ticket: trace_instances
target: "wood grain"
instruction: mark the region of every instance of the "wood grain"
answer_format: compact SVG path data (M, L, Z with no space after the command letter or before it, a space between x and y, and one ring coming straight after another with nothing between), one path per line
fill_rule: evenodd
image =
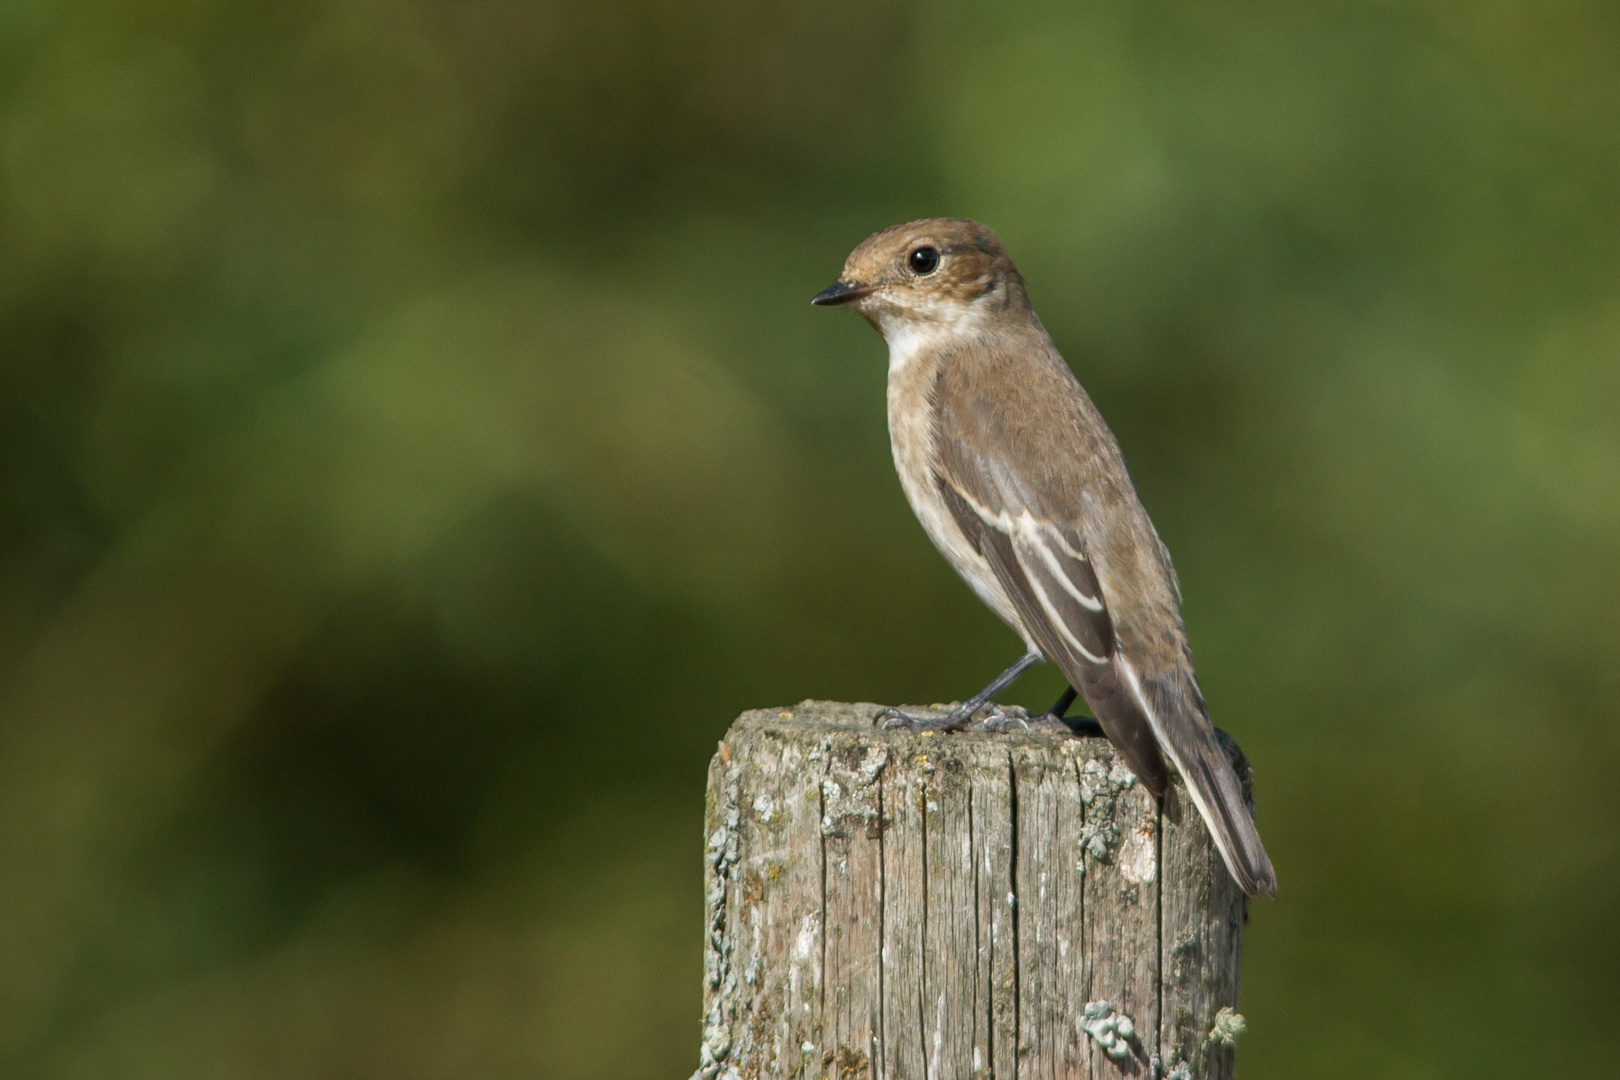
M1138 1078L1230 1078L1234 1050L1208 1038L1219 1008L1236 1006L1244 901L1182 791L1173 785L1162 810L1105 740L1045 731L940 735L875 728L876 706L807 702L796 707L745 713L732 727L711 765L706 819L704 1029L697 1080L753 1080L764 1077L906 1080Z

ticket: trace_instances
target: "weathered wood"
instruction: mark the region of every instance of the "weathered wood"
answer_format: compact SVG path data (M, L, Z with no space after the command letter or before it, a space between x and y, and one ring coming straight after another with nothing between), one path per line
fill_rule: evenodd
M825 967L824 1004L825 1040L820 1057L825 1075L838 1079L886 1075L882 1046L883 834L881 773L887 763L889 747L881 740L866 740L856 733L836 732L815 745L829 759L825 779L821 782Z
M1084 1036L1074 1023L1086 1006L1087 958L1083 949L1085 868L1082 844L1084 826L1072 740L1049 745L1020 745L1012 748L1016 855L1015 904L1018 947L1018 1076L1073 1078L1086 1075Z
M1209 1038L1213 1017L1223 1007L1235 1008L1238 994L1241 934L1247 901L1226 870L1185 790L1174 786L1167 793L1162 818L1162 856L1165 866L1185 867L1185 873L1167 874L1161 892L1160 965L1163 973L1160 1052L1168 1070L1188 1062L1189 1074L1216 1080L1230 1080L1234 1076L1233 1049ZM1248 793L1252 787L1252 770L1235 743L1225 743Z
M709 919L705 966L705 1028L702 1055L705 1065L717 1059L769 1060L794 1070L820 1037L822 1004L822 914L821 796L818 780L808 778L806 747L797 732L761 728L731 744L711 762L707 820L707 908Z
M1105 740L1048 731L938 735L875 728L876 706L806 702L794 708L745 713L733 726L711 765L707 816L705 1014L699 1078L725 1080L773 1077L880 1080L1230 1078L1233 1050L1211 1035L1219 1010L1235 1008L1244 902L1184 794L1173 787L1162 811Z

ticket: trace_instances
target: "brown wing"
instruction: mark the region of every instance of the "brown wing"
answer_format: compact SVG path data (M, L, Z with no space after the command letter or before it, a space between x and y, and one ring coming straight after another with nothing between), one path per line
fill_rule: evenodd
M1163 792L1168 778L1151 726L1120 680L1114 661L1117 639L1093 571L1081 548L1054 540L1050 523L1011 518L968 497L955 477L936 472L936 481L957 525L989 563L1027 633L1086 700L1110 739L1124 754L1134 773L1157 795Z
M957 526L990 566L1028 636L1083 695L1108 736L1143 783L1158 796L1166 790L1168 754L1210 830L1231 873L1246 892L1275 894L1275 874L1243 800L1239 783L1215 736L1185 652L1171 571L1154 563L1156 593L1120 577L1121 554L1163 559L1161 545L1141 509L1110 433L1056 354L1051 354L1062 374L1033 389L1022 383L1018 402L987 402L958 387L935 398L935 483ZM1100 530L1111 546L1116 601L1132 606L1113 613L1085 535ZM1126 656L1115 628L1121 613L1133 618L1137 643ZM1142 644L1143 627L1159 630L1155 646ZM1108 514L1106 521L1086 522L1084 513ZM1088 495L1090 489L1105 492L1101 502Z

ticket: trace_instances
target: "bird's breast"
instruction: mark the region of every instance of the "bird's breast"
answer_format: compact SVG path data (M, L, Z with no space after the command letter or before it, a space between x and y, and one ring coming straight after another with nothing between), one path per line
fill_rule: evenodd
M986 560L969 541L949 511L936 480L935 413L931 392L938 365L920 358L900 363L891 362L888 386L888 421L895 464L906 498L931 541L960 576L1001 619L1023 634L1011 603Z

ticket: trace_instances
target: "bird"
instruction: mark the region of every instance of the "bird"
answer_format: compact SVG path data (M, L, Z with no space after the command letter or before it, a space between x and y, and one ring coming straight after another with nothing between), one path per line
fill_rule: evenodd
M1276 896L1276 876L1199 688L1180 608L1180 588L1171 560L1136 491L1117 440L1036 315L1021 275L996 234L984 224L961 218L928 218L884 228L855 247L836 281L811 299L817 306L848 305L870 321L888 344L887 409L893 456L905 496L932 542L983 602L1024 640L1026 651L985 689L942 717L920 718L889 710L887 724L959 731L1031 665L1046 658L1059 668L1070 686L1048 715L1061 719L1076 693L1083 696L1104 733L1145 787L1162 800L1175 772L1181 777L1233 879L1250 896Z

